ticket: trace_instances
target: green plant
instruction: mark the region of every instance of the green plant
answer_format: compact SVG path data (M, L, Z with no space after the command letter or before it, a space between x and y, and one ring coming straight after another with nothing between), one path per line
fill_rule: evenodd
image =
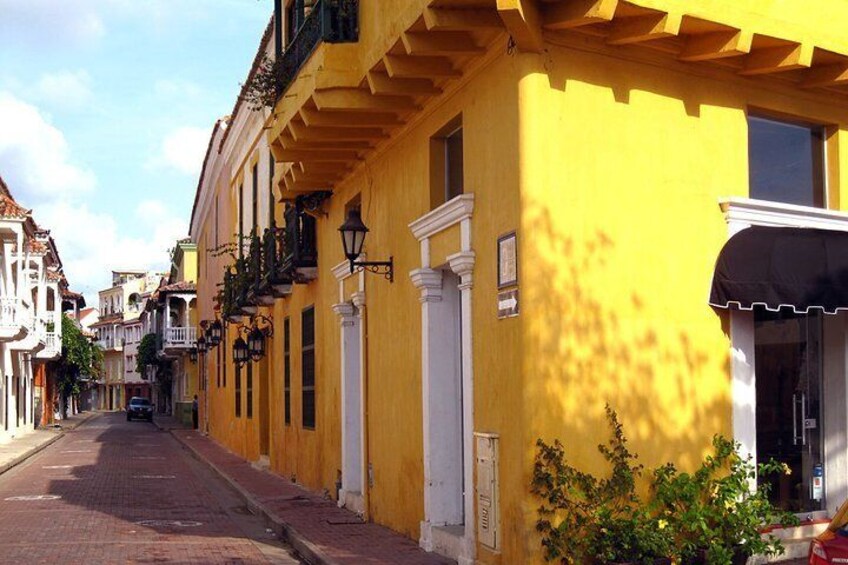
M62 350L56 366L57 374L57 387L64 401L63 405L66 413L68 397L77 395L81 392L80 377L85 374L94 377L100 376L102 368L102 350L85 336L78 325L72 320L63 314L61 319L62 337Z
M136 370L138 374L143 375L147 366L157 365L159 361L157 357L157 339L155 334L149 333L142 337L138 347L138 351L136 359Z
M539 439L531 487L531 491L544 500L538 511L537 531L541 534L545 558L549 560L559 559L567 563L606 562L627 562L652 563L658 558L668 555L670 549L670 538L665 521L652 514L636 493L636 482L643 472L643 466L636 463L637 456L629 451L623 429L614 411L607 404L606 413L613 435L607 445L599 445L598 450L612 468L609 478L598 478L575 468L567 462L563 445L557 439L550 445Z
M779 539L769 533L762 535L763 528L772 525L794 526L798 522L794 514L775 508L768 498L769 484L765 480L753 489L752 484L756 479L787 472L786 466L771 460L755 468L751 457L742 457L739 453L740 444L716 435L713 439L713 454L707 456L697 470L691 474L679 471L670 463L655 470L653 474L652 490L654 494L653 511L665 517L674 539L674 546L680 561L687 563L703 558L708 564L731 564L735 557L745 557L757 554L770 556L783 553L783 547Z

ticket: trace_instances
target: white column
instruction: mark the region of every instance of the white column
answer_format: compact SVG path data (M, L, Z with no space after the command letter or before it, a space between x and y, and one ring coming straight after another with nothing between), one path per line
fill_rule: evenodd
M339 317L341 352L341 378L342 400L341 404L342 438L342 491L339 497L339 506L348 506L352 510L361 510L361 496L363 491L362 436L362 406L360 326L359 316L356 308L349 301L333 305L333 309ZM358 501L360 508L355 508Z

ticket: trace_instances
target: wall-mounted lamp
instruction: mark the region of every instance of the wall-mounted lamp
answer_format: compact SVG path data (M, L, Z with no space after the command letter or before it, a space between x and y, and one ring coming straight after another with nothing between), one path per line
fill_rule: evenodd
M273 336L273 322L268 318L262 315L257 315L252 319L252 323L250 327L241 325L238 329L239 335L233 344L233 360L239 367L249 361L247 360L258 361L264 357L266 352L265 343L266 338Z
M196 346L192 351L196 359L198 353L200 354L204 354L207 352L208 348L206 339L202 335L197 339Z
M349 260L351 274L357 266L373 273L384 275L389 281L393 283L393 257L390 256L388 261L356 261L362 252L365 237L369 230L363 223L358 209L350 209L345 221L338 229L341 235L345 256Z
M206 339L210 347L215 348L222 342L223 324L219 319L215 319L207 325L205 331Z
M198 359L198 347L194 347L189 350L189 358L192 363L196 363Z

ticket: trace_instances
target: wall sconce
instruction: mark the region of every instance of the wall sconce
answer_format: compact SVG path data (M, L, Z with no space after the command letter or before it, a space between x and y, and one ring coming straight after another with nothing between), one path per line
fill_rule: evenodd
M366 234L370 230L362 223L359 209L349 209L345 222L338 228L341 235L344 253L350 264L350 270L352 274L357 266L376 274L380 274L393 283L393 257L390 256L388 261L357 261L357 258L361 255Z
M266 337L273 337L273 322L268 318L262 315L257 315L253 319L250 327L242 325L238 327L239 335L233 344L233 360L239 367L251 360L254 361L260 361L266 354L265 343Z
M194 347L189 350L189 358L192 363L197 363L198 357L198 348Z
M219 319L215 319L206 326L205 331L206 339L209 346L213 348L218 346L222 340L223 328L223 324Z
M192 353L194 353L195 361L198 353L203 355L208 351L207 343L206 339L201 335L197 340L195 348L192 348Z

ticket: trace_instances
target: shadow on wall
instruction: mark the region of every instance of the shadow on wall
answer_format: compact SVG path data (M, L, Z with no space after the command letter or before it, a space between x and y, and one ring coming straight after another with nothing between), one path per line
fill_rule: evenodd
M548 206L526 206L524 225L532 226L532 236L525 239L523 252L534 271L522 303L526 332L524 401L528 408L525 488L529 485L536 438L562 440L571 463L596 474L609 472L596 447L611 437L603 411L608 402L618 413L633 451L648 469L670 461L685 469L693 469L709 449L713 434L732 435L728 339L720 316L709 307L705 298L709 280L701 288L672 292L673 280L661 280L674 265L641 264L641 272L634 272L635 259L623 256L613 236L603 230L583 228L580 221L555 223ZM516 531L509 534L528 538L529 555L540 556L538 538ZM531 499L525 510L528 522L535 523L538 500ZM616 227L620 237L639 237L636 227ZM677 301L689 295L694 297L690 303ZM664 260L676 261L672 251ZM661 245L646 239L644 245Z

